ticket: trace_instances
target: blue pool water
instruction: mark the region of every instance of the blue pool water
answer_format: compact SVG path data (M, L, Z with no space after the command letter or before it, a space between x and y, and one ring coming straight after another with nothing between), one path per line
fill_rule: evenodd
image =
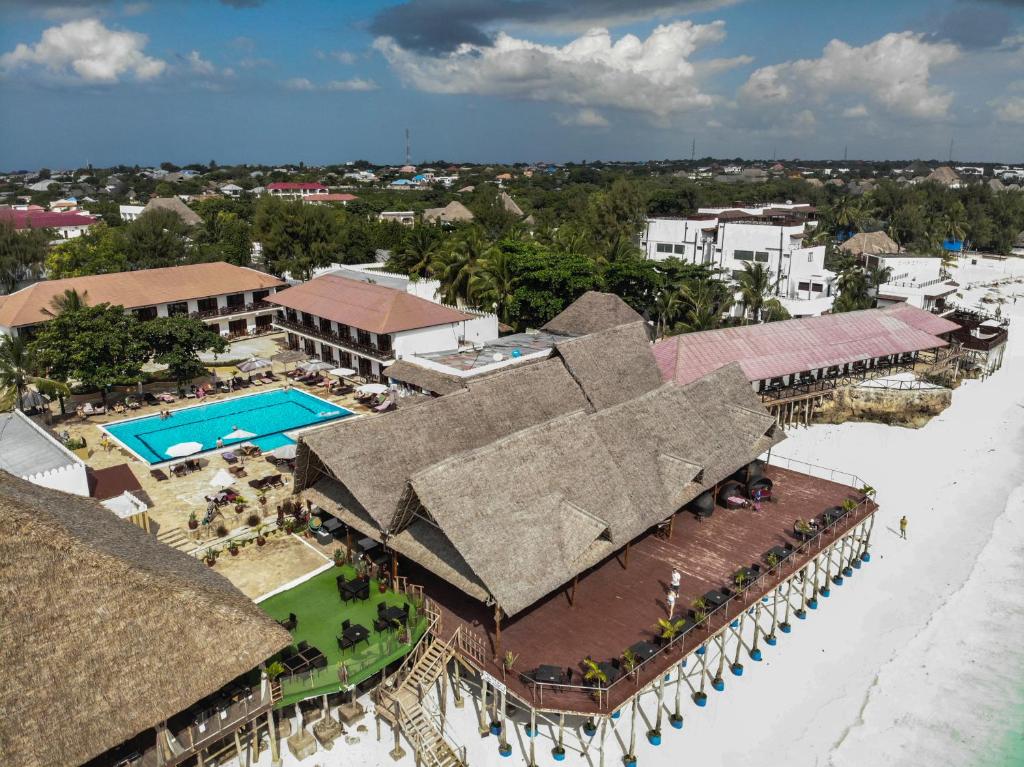
M165 453L171 446L186 442L200 442L203 451L214 449L218 438L222 438L225 446L251 441L265 451L293 442L284 432L319 424L351 415L351 411L296 389L279 389L228 400L172 411L170 419L162 420L155 415L107 425L107 432L152 465L173 459ZM230 433L236 429L253 433L254 437L239 439L224 439Z

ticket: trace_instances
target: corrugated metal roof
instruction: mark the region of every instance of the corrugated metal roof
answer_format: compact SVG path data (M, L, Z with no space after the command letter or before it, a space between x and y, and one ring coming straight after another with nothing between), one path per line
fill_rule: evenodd
M750 381L755 381L872 358L946 346L947 342L936 335L958 328L956 324L914 307L904 305L885 309L874 309L686 334L665 339L655 344L654 352L663 380L686 384L732 362L738 362Z

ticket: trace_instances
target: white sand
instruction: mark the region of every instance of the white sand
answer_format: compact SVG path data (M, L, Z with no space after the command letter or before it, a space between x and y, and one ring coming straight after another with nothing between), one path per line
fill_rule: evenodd
M952 407L920 430L860 423L795 430L778 453L855 473L876 487L881 508L873 536L873 559L794 628L741 678L729 677L725 693L710 692L707 709L684 702L685 727L679 732L664 725L664 743L655 749L643 739L644 725L638 727L638 764L665 767L681 764L720 765L785 764L789 767L820 765L991 765L1012 738L1020 746L1024 706L1024 431L1024 300L1003 303L1003 314L1015 319L1003 368L984 382L967 382L955 392ZM524 764L527 741L520 726L511 738L515 751L509 760L498 757L496 737L478 738L472 701L450 717L472 765ZM358 746L340 744L305 761L304 765L389 765L390 731L376 744L372 726ZM629 724L625 714L607 740L605 765L620 765ZM537 743L538 764L552 766L550 728L542 728ZM896 529L900 514L909 516L909 541L900 541ZM977 301L988 288L966 290L962 306ZM1002 295L1024 294L1024 283L1002 286ZM653 718L655 700L647 695L643 705L646 717ZM565 763L587 764L571 751ZM1024 269L1024 260L1000 269ZM597 767L597 754L590 754L590 767ZM567 749L580 742L567 737Z

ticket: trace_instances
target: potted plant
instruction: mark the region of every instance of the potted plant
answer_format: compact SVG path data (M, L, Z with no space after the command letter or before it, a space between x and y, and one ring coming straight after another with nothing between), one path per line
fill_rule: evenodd
M674 638L681 633L685 625L685 618L671 620L660 618L655 628L664 644L670 644Z
M338 669L338 673L339 681L344 685L348 685L349 673L347 662L343 661L339 663Z
M224 524L221 524L216 527L215 533L218 538L222 538L226 536L229 532L227 528Z
M775 552L769 552L766 558L766 561L770 569L773 569L778 566L780 560L778 556Z
M273 681L283 674L285 670L283 664L278 661L272 661L267 667L266 672L269 679Z
M214 566L220 553L219 549L213 548L209 548L206 552L204 558L205 563L210 567Z
M709 614L707 602L702 597L696 599L690 604L693 611L695 625L699 626L703 624L708 620Z
M841 506L845 513L849 513L855 511L858 505L857 502L849 498L847 498L842 501Z
M863 485L859 490L860 493L867 498L872 499L876 496L876 489L869 485Z
M622 667L627 674L632 675L639 663L639 661L635 653L630 649L626 649L622 654L621 658L622 662Z
M588 657L583 661L585 669L583 676L584 680L595 684L599 688L608 683L608 676L596 661Z
M236 541L232 540L228 545L228 550L231 556L237 556L239 552L239 547Z
M583 726L583 730L584 734L588 737L593 737L597 731L597 727L596 723L593 719L593 717L589 717L584 723Z
M745 570L740 570L734 575L734 580L737 590L741 590L749 583L750 578Z
M235 513L239 514L243 513L247 504L247 500L240 496L235 499Z
M264 546L266 543L266 525L260 525L257 529L257 536L255 540L258 547L259 546Z
M191 512L188 519L188 528L191 530L195 530L198 528L199 524L197 516L195 512Z
M246 525L251 528L256 529L260 524L260 515L252 513L247 516L246 521Z
M336 567L343 567L345 563L345 557L344 552L340 549L335 549L333 556L334 563Z
M808 540L811 536L813 531L810 524L805 520L801 519L797 519L794 524L794 533L800 541Z
M506 651L502 659L502 670L503 680L505 679L507 672L511 672L519 658L518 654L514 654L511 650L506 650Z

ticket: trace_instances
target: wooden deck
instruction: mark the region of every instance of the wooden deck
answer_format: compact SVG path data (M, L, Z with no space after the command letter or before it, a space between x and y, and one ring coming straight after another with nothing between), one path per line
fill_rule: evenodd
M858 489L772 465L765 472L774 481L774 501L762 505L762 511L716 509L712 518L699 522L689 513L676 514L670 540L651 532L631 544L627 561L623 550L580 576L573 604L570 600L571 584L502 624L500 653L509 650L519 656L515 668L506 678L510 692L540 708L588 713L613 710L680 658L679 644L687 654L718 628L755 602L834 539L843 535L877 508L866 500L805 551L788 558L775 576L766 576L712 617L707 629L694 629L675 647L654 657L633 678L614 685L599 704L588 691L540 688L518 677L544 663L573 670L573 684L581 685L581 660L588 656L600 662L617 658L636 641L652 640L658 618L667 617L666 594L673 566L683 575L676 615L685 614L692 601L708 591L730 585L737 568L758 563L766 571L765 553L774 546L800 543L791 535L793 524L798 518L809 519L847 499L864 500ZM445 638L461 625L485 638L492 657L497 651L492 608L479 603L414 564L403 562L404 571L442 608ZM502 679L501 666L492 660L480 664L495 678ZM508 551L514 556L514 541Z

